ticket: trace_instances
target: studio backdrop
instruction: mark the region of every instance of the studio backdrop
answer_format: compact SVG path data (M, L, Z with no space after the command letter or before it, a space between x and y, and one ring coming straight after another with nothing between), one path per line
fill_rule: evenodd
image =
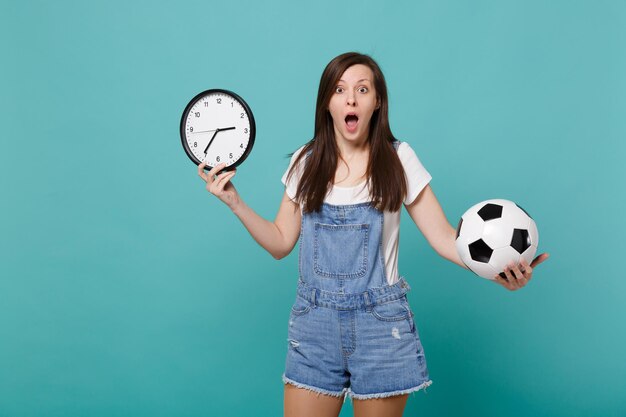
M257 245L228 207L210 194L182 149L178 126L185 106L199 91L222 87L242 96L255 114L257 132L255 146L232 180L244 201L265 218L273 220L285 188L280 181L293 151L312 138L317 87L325 64L347 50L370 54L380 64L388 84L393 135L411 145L433 178L431 185L452 226L474 203L495 197L515 201L534 217L540 234L539 253L550 252L551 258L536 269L528 286L513 293L437 256L403 208L400 237L399 270L412 287L409 296L434 385L410 396L405 415L539 417L625 416L626 398L624 249L626 100L626 3L619 1L265 1L6 1L0 5L0 141L0 416L276 416L282 414L284 361L287 350L287 324L298 278L298 248L279 262ZM353 415L347 400L340 416Z

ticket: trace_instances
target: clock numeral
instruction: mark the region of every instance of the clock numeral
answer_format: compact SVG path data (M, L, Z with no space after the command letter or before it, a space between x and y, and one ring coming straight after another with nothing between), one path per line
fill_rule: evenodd
M240 148L244 149L242 148L244 147L243 144L240 144Z
M233 154L231 153L229 153L229 158L232 159L233 158Z
M204 107L208 107L208 103L206 100L204 103Z
M200 112L195 112L195 117L198 118L200 117Z
M192 146L197 147L197 142L194 142L194 145Z
M244 134L245 132L247 135L248 131L248 128L245 128L244 130Z
M189 128L190 132L193 132L193 128L191 125Z
M231 102L231 108L234 107L234 102Z
M216 159L217 162L220 162L220 156L217 156Z
M244 112L243 114L242 112L240 118L242 118L243 120L244 116Z
M221 98L217 98L216 101L217 99L217 104L221 104L222 100Z

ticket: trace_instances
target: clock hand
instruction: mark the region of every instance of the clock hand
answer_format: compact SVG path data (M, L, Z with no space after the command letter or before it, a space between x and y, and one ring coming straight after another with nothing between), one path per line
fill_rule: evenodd
M201 133L214 132L219 129L212 129L214 130L209 130L201 131L189 132L192 134ZM230 127L226 128L219 128L220 131L232 130L236 128L234 127Z
M189 132L192 134L201 133L214 132L218 129L213 129L215 130L209 130L201 131Z
M205 156L206 155L209 147L217 134L221 129L219 128L215 130L215 132L209 142L204 151Z
M207 152L209 147L216 136L218 132L232 130L236 128L236 127L232 126L234 127L220 128L215 129L215 132L209 142L204 151L205 156Z

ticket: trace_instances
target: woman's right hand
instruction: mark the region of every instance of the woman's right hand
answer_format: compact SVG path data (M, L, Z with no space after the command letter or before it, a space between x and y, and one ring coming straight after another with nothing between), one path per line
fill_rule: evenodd
M232 211L241 202L239 195L233 184L230 181L236 173L236 169L219 174L218 174L226 165L225 163L221 163L213 168L207 173L204 172L205 162L202 162L198 167L198 174L206 183L206 189L211 193L216 196L227 205Z

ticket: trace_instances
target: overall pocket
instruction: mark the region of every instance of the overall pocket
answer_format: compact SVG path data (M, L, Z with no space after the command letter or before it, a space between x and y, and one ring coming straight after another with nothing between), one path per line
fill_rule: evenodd
M293 316L301 316L309 312L311 308L311 303L307 300L299 296L296 296L296 299L291 309L291 312Z
M406 320L409 326L411 333L415 333L415 327L413 319L414 315L405 297L385 303L374 306L371 311L372 315L377 319L384 322L402 321Z
M315 223L314 246L314 272L321 277L351 279L362 277L367 273L369 224L334 225L319 223Z

